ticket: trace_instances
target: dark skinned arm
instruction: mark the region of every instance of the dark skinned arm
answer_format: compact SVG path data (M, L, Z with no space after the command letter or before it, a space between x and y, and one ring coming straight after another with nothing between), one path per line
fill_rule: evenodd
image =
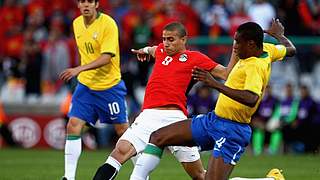
M201 81L203 82L210 87L215 89L232 99L240 103L250 107L254 107L258 101L259 97L258 95L250 91L246 90L241 90L233 89L228 87L216 80L214 78L210 73L198 67L195 67L192 72L192 77L193 75L194 80Z
M279 19L273 19L272 22L270 29L266 30L263 31L276 39L283 45L286 47L286 56L291 57L295 55L296 53L296 49L292 42L284 35L284 28Z

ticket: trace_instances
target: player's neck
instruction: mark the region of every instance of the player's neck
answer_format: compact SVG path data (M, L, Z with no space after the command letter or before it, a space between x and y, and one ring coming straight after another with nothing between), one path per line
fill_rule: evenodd
M255 55L256 57L260 57L263 53L263 49L259 49L256 53Z
M248 58L251 57L260 57L263 53L263 49L259 49L255 51L252 51L252 52L248 54Z
M180 54L185 52L186 50L186 48L182 48L177 54Z
M87 27L91 25L97 17L98 14L96 10L92 16L83 16L85 26Z

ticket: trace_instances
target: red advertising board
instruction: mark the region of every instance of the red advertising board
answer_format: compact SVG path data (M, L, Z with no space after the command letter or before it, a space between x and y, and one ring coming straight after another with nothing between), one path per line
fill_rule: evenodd
M18 142L25 148L42 148L49 147L57 149L63 149L65 141L65 121L61 117L57 116L32 115L18 115L8 115L7 118L8 124L13 134L13 138Z

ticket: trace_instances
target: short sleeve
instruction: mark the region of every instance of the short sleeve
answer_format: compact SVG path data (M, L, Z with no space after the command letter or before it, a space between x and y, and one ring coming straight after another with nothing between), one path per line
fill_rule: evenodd
M161 44L158 44L157 48L155 50L155 57L161 57L161 54L165 51L163 50L164 46L163 43L159 43ZM155 62L156 61L160 58L155 58Z
M262 95L263 81L263 75L258 66L254 65L255 64L251 64L245 67L246 68L245 73L246 73L246 77L244 86L244 90L247 90L252 92L260 96Z
M113 19L109 18L107 20L107 24L104 31L102 40L101 41L101 46L100 53L109 53L113 55L111 56L115 56L119 47L119 40L118 29L117 25Z
M155 51L157 53L162 53L163 51L164 45L165 44L162 43L158 44L158 45Z
M266 43L265 42L264 46L267 50L268 52L269 50L269 55L271 56L271 60L272 62L276 61L281 60L286 56L286 47L283 45L277 45Z
M197 64L198 62L197 66L199 66L199 67L204 69L208 71L210 71L218 65L218 63L217 63L213 60L207 56L201 53L197 53L195 57L196 59Z

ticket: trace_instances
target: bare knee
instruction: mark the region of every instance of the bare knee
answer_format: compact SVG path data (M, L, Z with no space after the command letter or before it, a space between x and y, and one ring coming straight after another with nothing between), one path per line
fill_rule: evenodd
M67 134L80 135L81 133L82 127L83 127L85 122L82 122L81 120L73 118L70 118L67 124Z
M205 171L203 170L196 170L196 172L195 170L191 176L193 180L204 180L205 178Z
M136 150L135 149L132 145L132 144L125 140L119 140L116 145L115 149L112 151L111 156L116 159L116 160L122 164L126 162L129 159L136 154Z

